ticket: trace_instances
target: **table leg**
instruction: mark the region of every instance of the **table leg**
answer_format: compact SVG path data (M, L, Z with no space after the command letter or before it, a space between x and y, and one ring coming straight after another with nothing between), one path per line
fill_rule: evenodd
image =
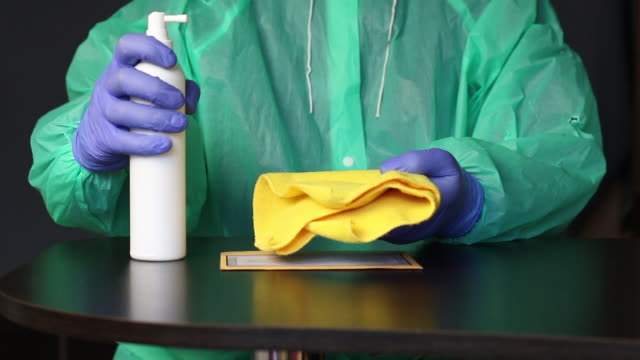
M324 360L324 354L320 353L310 353L302 351L270 350L255 350L253 358L255 360Z
M67 337L62 335L58 335L57 338L57 359L60 360L68 360L68 339Z

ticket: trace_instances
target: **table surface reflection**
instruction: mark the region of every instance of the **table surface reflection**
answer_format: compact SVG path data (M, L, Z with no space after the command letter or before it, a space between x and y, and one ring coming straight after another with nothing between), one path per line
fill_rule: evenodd
M295 349L308 351L443 355L447 356L509 358L637 358L640 352L640 263L636 259L640 253L640 240L549 238L470 246L424 244L401 247L379 242L374 250L403 250L408 252L424 267L424 271L219 271L220 251L253 250L250 238L190 238L188 245L189 253L185 260L159 263L136 261L128 257L128 238L100 238L65 242L56 245L0 280L0 313L19 324L39 330L98 340L128 341L179 346L243 349ZM375 247L359 246L358 250L369 250Z

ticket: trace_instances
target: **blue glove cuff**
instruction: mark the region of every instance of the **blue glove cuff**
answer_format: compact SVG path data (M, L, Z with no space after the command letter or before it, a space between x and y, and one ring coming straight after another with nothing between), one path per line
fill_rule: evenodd
M468 233L478 221L484 205L484 192L482 186L477 179L466 171L462 170L465 177L467 195L462 197L465 201L460 208L466 212L460 214L448 224L444 232L437 234L440 237L448 237L453 238L460 237Z
M119 162L107 165L101 164L94 161L86 161L87 157L79 144L78 133L78 129L76 129L73 135L72 142L72 153L76 161L80 166L89 171L94 172L107 172L119 170L127 166L129 160L129 156L122 156Z

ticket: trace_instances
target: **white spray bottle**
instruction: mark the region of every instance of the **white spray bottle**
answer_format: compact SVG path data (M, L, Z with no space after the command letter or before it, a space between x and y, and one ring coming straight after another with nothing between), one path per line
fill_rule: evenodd
M152 156L130 156L130 255L133 259L152 261L167 261L180 259L186 256L186 204L185 161L185 133L166 134L171 138L172 146L168 153ZM187 22L187 15L167 15L162 12L153 12L148 17L148 28L146 34L154 37L172 49L174 44L168 37L166 22ZM138 70L159 78L178 89L185 95L185 78L183 72L177 65L168 69L143 61L136 66ZM132 98L133 101L149 105L154 105L139 98ZM148 130L130 129L142 133L155 133ZM184 106L177 111L184 113Z

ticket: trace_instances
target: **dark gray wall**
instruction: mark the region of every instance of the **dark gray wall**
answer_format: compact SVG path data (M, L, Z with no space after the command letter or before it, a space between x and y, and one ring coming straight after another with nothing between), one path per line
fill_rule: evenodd
M3 33L2 69L9 78L4 81L2 122L4 137L0 143L5 169L2 176L2 206L0 248L0 275L32 257L54 242L93 236L83 231L57 226L50 220L39 195L27 182L28 171L31 164L29 137L36 120L48 111L65 102L64 75L76 48L95 23L106 18L124 4L126 0L93 1L65 0L61 1L10 1L3 10ZM565 29L568 43L582 55L592 79L596 94L599 100L609 166L615 176L624 172L629 140L627 136L630 122L629 88L630 84L628 20L630 1L572 0L555 0L555 5Z
M32 162L29 139L33 126L39 117L67 100L64 80L67 68L78 45L83 41L94 24L108 17L127 2L126 0L92 1L73 0L53 1L13 1L5 3L2 18L2 35L3 49L0 56L6 78L2 97L4 114L0 116L4 135L0 145L0 151L3 155L2 194L0 224L0 275L32 257L54 242L91 236L88 232L60 227L52 222L48 215L38 192L31 188L27 181L28 172Z

